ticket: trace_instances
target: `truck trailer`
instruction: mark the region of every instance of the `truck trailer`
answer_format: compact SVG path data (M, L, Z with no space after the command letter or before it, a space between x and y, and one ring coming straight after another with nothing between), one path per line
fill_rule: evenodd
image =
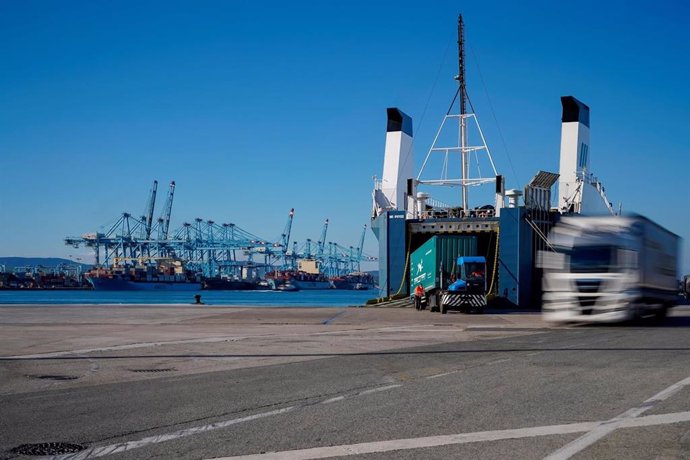
M456 309L462 311L478 311L483 312L486 306L486 258L474 255L477 250L476 238L472 236L459 237L439 236L433 236L410 255L410 275L411 291L420 284L425 290L425 304L429 306L432 312L439 311L443 314L447 313L449 309Z
M548 238L550 249L539 253L539 263L543 271L543 297L542 312L544 320L551 322L614 322L630 320L652 314L662 319L677 301L678 289L677 270L680 240L678 236L643 216L634 215L630 216L565 216L552 228Z

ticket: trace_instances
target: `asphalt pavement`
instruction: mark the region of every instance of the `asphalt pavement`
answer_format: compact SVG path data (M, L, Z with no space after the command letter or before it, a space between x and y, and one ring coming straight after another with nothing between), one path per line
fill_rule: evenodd
M20 458L21 446L78 445L81 450L66 458L320 458L345 457L357 459L480 458L689 458L690 447L690 309L682 306L664 321L610 326L572 326L555 328L541 322L538 315L514 313L481 315L435 314L410 310L342 309L269 310L247 309L210 310L124 309L120 312L98 310L61 321L28 308L0 314L2 357L0 361L0 458Z

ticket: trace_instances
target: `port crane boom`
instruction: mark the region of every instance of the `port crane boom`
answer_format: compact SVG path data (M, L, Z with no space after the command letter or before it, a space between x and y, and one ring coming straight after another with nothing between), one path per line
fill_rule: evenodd
M291 208L291 209L288 215L288 219L286 223L285 228L281 236L281 248L283 255L283 266L287 269L288 264L287 255L289 248L289 244L291 232L291 229L294 217L295 208Z
M145 222L145 239L149 241L151 234L153 221L153 217L156 197L157 191L158 181L154 180L152 188L149 197L146 208L146 213L141 220Z
M324 249L328 226L329 224L329 219L326 219L318 242L317 251L317 258L321 258L322 257L324 253Z
M167 198L164 207L163 213L159 221L161 224L161 240L167 240L168 238L169 227L173 202L175 187L175 181L171 181Z
M362 258L363 248L365 238L367 227L366 223L363 228L363 231L361 235L359 245L357 249L356 259L357 261L357 271L360 271L361 267L360 268L360 263Z

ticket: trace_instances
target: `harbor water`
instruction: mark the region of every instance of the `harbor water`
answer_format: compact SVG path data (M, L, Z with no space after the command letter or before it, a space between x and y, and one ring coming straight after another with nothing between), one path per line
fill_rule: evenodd
M115 304L119 305L130 304L148 304L189 305L194 303L194 294L200 294L202 302L207 306L297 307L340 307L364 305L367 300L377 296L379 290L306 290L294 292L272 291L197 291L182 292L167 291L107 291L85 290L46 290L14 290L0 291L0 306L23 304L58 305L77 304L94 305Z

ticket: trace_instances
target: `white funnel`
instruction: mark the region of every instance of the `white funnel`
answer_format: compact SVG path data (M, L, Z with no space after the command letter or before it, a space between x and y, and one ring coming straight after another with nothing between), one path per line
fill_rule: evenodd
M589 107L572 96L565 96L560 98L562 103L562 126L560 156L559 185L558 191L559 201L559 209L563 212L578 212L582 199L583 183L590 171L589 145L590 139L589 116Z
M405 206L406 180L412 177L412 169L413 165L412 148L413 133L412 128L412 119L397 108L387 108L387 128L383 172L380 189L387 199L393 209L404 210Z

